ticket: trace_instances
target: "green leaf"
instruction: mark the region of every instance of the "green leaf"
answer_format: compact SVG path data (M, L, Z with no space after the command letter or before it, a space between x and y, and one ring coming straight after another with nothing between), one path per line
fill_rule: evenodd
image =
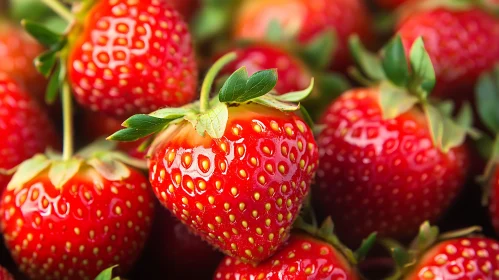
M424 106L425 112L428 122L428 124L430 128L430 132L432 137L433 143L435 146L440 148L442 143L443 133L444 132L443 123L444 123L443 118L439 110L433 106L427 105L429 106Z
M50 47L56 44L61 40L62 36L58 34L57 34L40 24L33 22L29 20L24 20L21 22L27 32L40 42L42 44L46 46L46 47Z
M299 109L301 105L297 104L280 101L276 99L274 95L265 95L260 97L259 97L252 100L253 102L269 107L277 109L283 111L295 111Z
M119 265L115 265L113 266L108 268L101 272L95 279L96 280L112 280L117 279L115 278L113 278L113 270ZM118 280L119 278L119 277L117 278Z
M285 40L283 30L281 25L279 21L275 19L272 19L269 23L267 27L266 34L266 40L270 42L279 42L283 40Z
M52 184L56 189L60 189L77 173L81 166L82 161L78 159L72 159L64 161L57 161L53 162L49 170L48 176Z
M171 120L161 118L153 117L149 115L141 114L137 114L129 118L122 124L124 127L131 128L152 130L156 131L161 129Z
M349 46L351 53L360 69L367 75L367 77L375 81L380 81L385 79L385 74L383 69L381 63L380 59L374 54L370 52L365 49L357 35L352 35L349 40Z
M59 75L61 71L61 66L62 65L58 64L55 69L53 74L50 78L47 86L45 96L45 100L47 104L53 104L57 98L59 93L60 85Z
M204 136L206 132L211 138L218 139L222 137L225 131L227 123L229 117L227 104L221 102L220 104L212 108L206 112L198 116L194 119L189 119L195 128L198 133L202 136Z
M87 164L91 166L102 176L106 179L110 181L120 181L125 179L130 176L130 169L126 165L119 161L110 158L102 157L97 158L92 158L87 160Z
M451 149L455 147L460 146L464 142L469 131L474 132L474 131L467 127L464 127L458 124L449 117L445 115L432 105L426 104L424 107L426 115L434 145L442 151L442 152L447 153Z
M443 115L451 117L452 116L455 109L455 105L453 101L451 100L442 100L444 101L439 100L436 102L432 103L434 106L438 108L438 109Z
M126 128L116 132L107 138L108 140L124 142L131 142L136 141L140 139L155 133L155 131L147 130L143 130L132 128Z
M357 262L358 263L364 260L369 252L371 250L375 243L377 238L377 233L371 233L367 238L362 241L362 243L359 248L355 251L354 255Z
M409 70L405 52L403 44L400 36L396 36L386 47L384 51L384 57L382 61L383 68L386 75L391 82L398 86L403 86L407 85L409 78Z
M384 239L380 241L381 244L390 251L393 259L395 261L397 270L403 268L412 261L410 253L401 245L398 241L390 239Z
M287 102L299 102L303 100L309 96L312 92L314 88L314 78L312 78L310 83L308 87L305 89L299 91L293 92L288 93L280 95L273 95L274 98L280 101Z
M246 86L248 79L248 73L246 67L243 66L237 70L231 75L227 79L223 85L220 91L219 96L219 102L231 102L236 101L239 95L244 94L246 90Z
M417 246L418 247L414 249L416 249L420 252L422 252L429 248L437 241L439 234L439 230L437 226L431 226L429 222L425 221L420 227L418 235L415 246Z
M166 119L175 119L180 118L188 114L194 113L195 112L191 109L187 108L163 108L149 114L149 116L157 118Z
M39 73L41 73L44 77L48 77L52 72L52 70L55 65L57 61L57 52L52 50L48 50L50 51L45 52L36 58L34 63Z
M422 37L419 37L413 44L410 54L410 62L413 73L417 82L420 86L423 91L428 95L431 93L436 83L436 78L435 73L431 59L429 55L424 46L424 43Z
M382 82L380 85L380 104L382 111L384 119L392 119L408 111L416 105L419 101L418 98L412 95L403 88L397 87L388 82Z
M35 177L47 168L51 163L51 162L46 156L42 154L38 154L32 158L27 160L20 164L16 172L13 176L7 187L8 190L13 190L19 187L22 187L25 183L29 181Z
M307 63L309 65L315 69L324 69L328 67L333 59L333 55L337 47L336 44L336 35L334 29L327 29L316 36L308 43L304 47L301 51L301 56Z
M499 133L499 109L498 111L499 103L499 65L496 66L494 71L482 74L477 84L476 89L476 101L478 113L482 121L489 130L495 134Z

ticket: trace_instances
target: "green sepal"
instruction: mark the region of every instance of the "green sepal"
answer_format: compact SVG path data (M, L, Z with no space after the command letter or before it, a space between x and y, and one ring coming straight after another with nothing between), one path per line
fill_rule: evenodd
M404 113L405 113L415 106L419 101L419 99L413 95L408 92L405 88L398 87L394 85L387 81L383 81L380 85L379 90L380 105L382 113L384 119L391 119L395 118Z
M118 267L118 265L114 265L114 266L108 268L102 271L95 279L96 280L119 280L122 278L118 277L119 276L113 278L113 270Z
M438 108L429 104L426 104L423 106L430 130L433 142L435 146L445 153L454 147L461 145L465 140L469 132L469 129L461 126L451 119L443 114Z
M33 157L25 161L18 166L17 170L13 176L7 187L8 190L13 190L19 188L42 172L50 166L51 162L44 154L38 154Z
M382 64L384 71L388 79L394 84L398 86L407 86L410 76L408 64L406 57L405 50L400 36L396 36L385 48L383 57Z
M50 50L35 58L35 59L34 63L39 73L41 73L44 77L48 77L52 72L52 70L56 64L58 58L55 50Z
M329 67L336 49L337 47L337 39L336 35L335 30L331 29L327 29L317 35L313 38L306 45L301 46L300 50L300 54L303 60L309 65L315 69L325 69Z
M311 117L307 110L304 106L300 106L300 112L303 118L303 119L309 127L313 130L314 126L315 126L314 122Z
M206 112L196 116L186 118L192 125L195 128L199 135L204 136L206 132L211 138L218 139L222 137L225 131L228 120L228 108L226 103L220 103Z
M157 118L169 119L173 120L174 119L180 118L186 115L194 113L194 110L190 108L186 108L182 107L178 108L175 108L171 107L173 108L163 108L149 114L149 116Z
M419 231L417 237L413 242L413 243L410 248L419 252L422 252L426 250L432 246L438 239L439 234L439 230L437 226L431 226L429 222L427 221L426 221L420 226Z
M53 186L57 189L61 189L79 170L83 162L81 159L73 158L69 160L53 161L48 172L48 176Z
M61 84L60 81L61 66L59 63L55 68L53 73L50 77L46 90L45 95L45 100L47 104L52 104L57 98Z
M287 102L299 102L303 100L309 96L312 92L314 88L315 80L316 79L312 78L308 87L302 90L287 93L279 95L270 94L274 97L274 98L280 101Z
M50 48L51 47L56 44L62 40L62 36L58 34L57 34L44 26L29 20L22 20L21 23L27 32L32 36L39 42L45 46Z
M473 127L474 120L473 111L472 105L468 102L464 102L461 108L454 120L456 124L463 128L467 131L467 133L471 138L476 140L482 137L482 132L477 129Z
M491 132L495 134L499 133L499 112L498 108L499 104L499 64L494 67L492 71L484 73L481 75L476 86L476 102L477 106L478 114L480 118L484 124Z
M376 233L371 233L367 238L363 240L360 246L354 253L355 258L357 262L360 262L364 260L367 256L369 252L372 248L376 242L377 237L377 233L375 232Z
M405 248L404 248L402 244L395 240L387 238L388 239L384 239L380 240L380 243L386 248L390 251L392 257L395 262L397 270L403 270L408 264L412 263L414 259L410 252ZM399 271L398 274L401 274L401 271Z
M356 63L362 72L366 75L368 79L375 81L385 80L386 76L383 69L381 61L378 56L368 51L363 45L360 39L357 35L352 35L349 39L349 45L350 51Z
M272 96L267 95L263 95L265 96L262 96L252 100L252 102L253 102L269 107L277 109L281 111L295 111L299 109L301 105L292 103L280 101Z
M473 234L482 232L482 227L478 226L473 226L471 227L470 227L453 231L444 233L439 236L438 239L440 241L458 238L462 238L461 237L473 235Z
M118 131L113 134L106 139L116 141L130 142L135 141L160 131L162 130L169 124L176 120L181 119L184 117L182 114L175 114L167 116L164 118L159 118L148 115L143 114L139 114L131 117L125 121L122 125L127 128Z
M423 97L427 97L432 91L435 86L436 82L436 76L434 68L430 57L428 53L425 48L423 38L419 37L413 44L411 48L410 55L410 61L411 67L413 74L413 79L418 87L422 92L419 93L423 95Z
M268 93L276 86L278 77L277 73L277 69L274 69L259 71L255 73L249 78L246 67L242 67L234 72L226 81L222 87L219 94L219 100L222 102L237 102L241 103L264 95Z

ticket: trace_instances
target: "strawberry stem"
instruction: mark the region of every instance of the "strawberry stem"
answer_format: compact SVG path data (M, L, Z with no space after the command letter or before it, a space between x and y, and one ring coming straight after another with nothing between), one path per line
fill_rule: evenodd
M206 112L209 108L209 99L212 86L216 77L224 66L235 60L237 56L235 52L231 52L218 59L213 65L207 73L201 88L200 99L200 112L202 113Z
M70 23L74 21L74 17L70 10L66 8L63 4L56 0L40 0L57 14L65 20Z
M63 118L63 160L70 160L73 154L73 122L72 101L71 90L69 84L65 81L62 86L62 96Z

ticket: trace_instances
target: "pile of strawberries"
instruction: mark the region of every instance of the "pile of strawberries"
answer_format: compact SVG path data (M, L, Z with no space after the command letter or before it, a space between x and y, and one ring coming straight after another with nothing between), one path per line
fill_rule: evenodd
M283 279L379 279L476 280L499 279L499 63L499 2L487 0L40 0L15 0L1 3L0 50L0 279L222 279Z

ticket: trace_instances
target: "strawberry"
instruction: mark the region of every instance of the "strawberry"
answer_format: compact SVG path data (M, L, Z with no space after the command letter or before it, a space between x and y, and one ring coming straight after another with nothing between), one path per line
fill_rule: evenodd
M427 222L422 225L418 236L413 242L408 251L392 240L385 240L384 242L391 250L397 266L396 273L388 279L420 280L439 279L445 280L448 279L496 279L499 272L499 263L498 259L499 251L499 242L476 234L474 233L481 228L476 227L450 232L440 235L437 227L431 226Z
M0 222L6 245L22 272L32 279L44 279L48 277L78 279L94 278L104 268L117 264L125 271L131 268L140 253L149 234L154 205L152 195L148 189L147 179L139 172L112 159L111 154L101 158L95 156L83 161L84 154L67 161L52 160L40 154L21 165L1 198L0 207Z
M196 12L200 5L200 0L168 0L173 7L183 16L185 20L189 21Z
M7 271L4 267L0 266L0 280L14 280L13 276Z
M272 255L287 238L292 224L297 216L317 167L318 152L311 128L299 117L292 112L300 107L291 103L303 99L312 91L313 83L303 91L280 95L270 93L277 83L277 73L276 69L260 71L249 77L245 67L240 68L229 77L216 97L209 101L210 88L216 75L223 66L235 59L236 53L229 53L216 62L207 75L202 87L200 102L181 108L166 108L147 115L135 115L123 123L126 128L112 135L109 140L132 141L144 136L160 132L149 149L149 164L150 179L154 192L163 205L201 237L227 254L237 257L246 262L258 262Z
M76 6L72 14L56 0L45 1L73 25L68 35L59 35L34 24L36 28L26 27L37 38L46 42L51 49L40 58L39 66L45 74L56 73L61 75L52 75L55 85L64 83L66 76L75 94L76 100L84 107L118 117L125 118L135 113L146 112L166 106L179 106L189 102L194 98L197 85L197 70L189 31L187 25L177 11L164 0L129 0L85 1ZM55 89L51 89L51 96Z
M36 154L45 151L46 147L59 148L59 143L56 132L46 113L38 105L16 82L5 74L0 73L0 143L2 158L0 162L0 168L5 169L10 169ZM0 193L3 191L9 181L10 176L4 175L0 175Z
M280 47L266 43L258 43L243 47L237 48L230 51L237 51L238 58L227 66L221 73L229 75L244 65L248 70L248 74L252 74L265 69L277 68L279 79L275 89L279 93L283 93L301 90L307 87L311 77L310 70L301 61L286 50Z
M330 215L335 222L338 235L349 243L356 244L370 232L377 231L381 236L402 239L413 235L424 220L436 221L455 199L466 179L469 164L468 151L464 143L466 133L471 132L466 126L471 122L463 117L471 114L468 106L461 115L462 125L451 120L442 107L426 99L435 81L431 64L421 39L411 51L411 67L413 71L409 72L401 40L398 36L386 46L382 60L371 54L361 51L356 41L352 40L352 49L361 67L367 65L371 68L361 68L370 77L386 77L387 80L374 81L372 87L354 89L345 93L330 105L322 119L323 129L318 138L320 158L315 195L318 205L326 215ZM352 224L358 225L352 229Z
M410 2L412 0L375 0L376 4L384 9L393 10L397 8L406 3Z
M371 18L365 3L361 0L341 0L337 1L315 0L245 0L235 17L235 25L233 33L233 37L237 39L265 39L265 37L275 24L279 25L286 38L294 35L299 42L308 43L312 41L324 32L335 31L337 42L337 48L332 57L335 68L344 69L350 62L347 49L348 37L353 34L357 34L366 42L372 42ZM325 56L321 60L329 60Z
M458 101L472 99L472 92L478 77L483 72L492 68L495 62L499 60L499 19L486 11L471 5L466 10L462 7L456 8L445 6L440 6L418 10L417 3L415 7L408 7L408 17L403 17L397 29L397 33L401 36L406 50L410 49L416 39L421 36L424 38L427 49L435 68L437 84L434 93L437 97L448 98Z
M290 238L282 248L274 255L256 266L244 263L239 260L232 257L227 257L221 262L213 279L269 279L273 280L286 279L342 279L347 280L362 279L354 266L363 259L375 242L376 234L372 234L365 240L360 248L355 253L341 244L333 233L333 225L332 221L329 217L319 229L307 227L304 230L310 234L296 233L292 234ZM300 222L296 226L301 227Z
M135 269L136 273L132 279L153 279L159 275L167 275L171 279L202 279L213 274L223 255L215 250L200 238L191 233L187 227L170 214L168 210L163 207L157 207L151 235L141 260Z

